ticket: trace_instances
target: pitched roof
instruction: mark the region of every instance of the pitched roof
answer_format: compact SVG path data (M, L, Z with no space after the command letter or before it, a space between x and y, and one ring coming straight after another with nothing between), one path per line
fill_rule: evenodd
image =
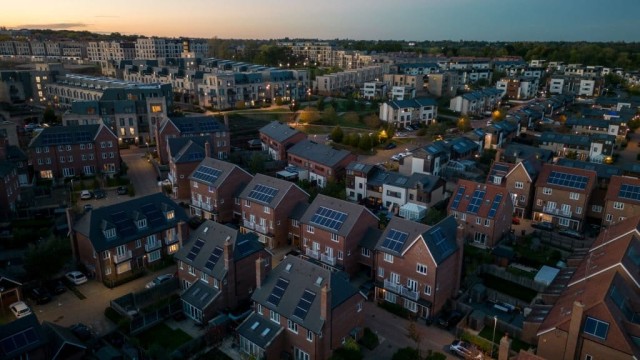
M207 136L197 136L193 137L184 137L170 138L168 139L169 155L174 163L183 163L198 162L205 158L205 144L210 138Z
M299 221L304 224L310 224L341 236L348 236L362 215L377 219L373 213L365 207L348 201L338 199L321 194L319 194L309 206ZM339 216L344 213L344 216Z
M175 227L179 221L187 221L188 217L184 209L162 193L156 193L115 204L96 208L84 214L74 226L74 230L89 238L96 252L105 251L164 230ZM147 226L141 229L136 227L136 219L146 218ZM105 238L106 229L115 229L116 236L112 238ZM174 211L174 218L168 221L165 215L170 211Z
M51 322L44 321L41 326L54 346L54 353L53 359L63 358L68 354L64 352L64 347L68 345L82 350L86 350L87 346L83 344L71 330Z
M395 109L408 108L419 108L425 106L436 106L438 102L431 98L421 97L423 98L417 98L401 100L393 100L388 102L389 106Z
M245 199L265 205L274 208L281 202L291 189L296 188L303 192L305 192L294 183L284 180L262 174L256 174L246 187L242 191L238 198Z
M46 338L35 314L30 315L17 319L5 324L0 325L0 359L12 359L17 358L46 344Z
M213 133L223 131L228 131L227 127L216 118L212 116L190 116L188 117L171 117L169 119L176 127L182 135L189 134L194 134Z
M504 157L508 159L512 157L522 159L528 158L532 158L538 159L543 162L548 162L552 159L553 155L553 151L532 146L514 143L508 143L503 152Z
M206 309L220 294L220 290L213 287L209 285L203 281L198 280L181 294L180 297L182 301L189 304L198 309L202 311Z
M288 139L301 132L287 124L276 121L272 121L272 122L259 129L259 132L264 134L278 142L283 142Z
M353 154L350 151L344 150L338 150L326 145L317 143L307 139L296 144L289 149L287 153L327 166L332 167Z
M551 164L543 164L542 168L535 185L537 187L548 187L563 190L567 190L584 193L590 195L597 181L597 174L595 171L568 167Z
M605 197L605 201L615 201L640 205L640 179L636 177L622 176L612 176L607 189Z
M205 157L191 174L188 179L214 187L220 187L228 177L235 170L244 172L249 175L245 170L234 164L229 162L209 157Z
M357 289L350 284L347 274L340 271L334 272L295 256L288 256L269 273L263 282L261 287L256 289L252 296L252 300L267 308L275 311L286 318L317 334L321 331L325 320L320 318L321 289L326 285L331 292L331 309L334 309L353 296L360 296ZM310 292L313 298L304 317L294 315L305 291ZM276 291L277 299L271 296L278 283L286 284L284 291Z
M483 184L468 180L459 179L457 185L449 202L448 208L452 211L468 213L476 215L480 217L492 219L498 211L506 206L512 207L511 198L507 189L498 185L488 184Z
M266 319L262 316L254 312L238 326L237 331L239 335L245 338L262 349L266 349L273 341L284 329L284 328L270 320Z
M515 164L497 161L492 163L492 164L488 174L486 182L488 183L501 185L505 187L506 183L504 180L507 174L516 166ZM503 180L499 183L495 182L496 177Z
M30 141L29 148L44 146L71 145L76 144L93 142L99 131L103 128L110 132L110 130L102 125L96 124L92 125L59 126L45 128Z
M589 162L570 159L564 158L559 158L556 164L563 166L596 171L597 175L599 179L609 179L615 175L623 175L623 170L616 166L599 163Z

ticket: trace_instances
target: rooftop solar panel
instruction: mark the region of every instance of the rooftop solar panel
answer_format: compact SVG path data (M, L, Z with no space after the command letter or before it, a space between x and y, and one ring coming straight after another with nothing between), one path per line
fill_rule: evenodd
M223 252L223 250L221 247L217 246L212 252L206 264L205 263L205 268L209 270L210 271L212 271L219 259Z
M196 242L195 242L190 251L187 255L186 257L191 261L193 261L199 253L201 249L205 242L205 241L199 238L197 238Z
M470 213L477 213L478 210L483 200L486 193L486 191L482 190L475 190L471 200L468 205L466 211Z
M400 252L404 245L408 237L408 233L402 232L395 229L391 229L387 234L385 239L382 244L382 247L396 252Z
M278 278L277 282L267 300L270 303L276 306L278 305L288 286L289 282L289 281L285 279L280 277L281 278Z
M302 320L304 320L317 294L309 290L305 289L305 290L294 311L293 315Z
M500 204L502 200L503 195L501 194L497 194L494 198L494 200L491 207L487 217L490 219L494 217Z
M459 203L465 191L465 187L459 187L457 192L454 198L451 208L454 210L458 209Z
M2 349L2 353L6 355L36 343L39 339L34 329L32 328L28 328L24 330L16 333L1 340L0 341L0 348Z
M622 184L620 188L618 196L622 198L639 201L640 199L640 186L638 186L627 184Z
M585 189L588 182L588 177L579 175L565 173L557 171L551 171L547 181L550 184L562 186L572 188L583 190Z
M204 165L200 165L193 174L193 178L200 181L210 184L213 184L218 178L223 171Z
M335 231L339 230L344 222L347 218L347 214L339 211L320 206L316 211L312 218L311 218L310 222L316 225L325 227Z
M453 247L453 243L448 241L444 233L443 233L441 228L438 227L433 230L432 230L431 234L433 237L435 246L440 252L442 254L449 252Z
M258 201L269 204L277 194L279 190L265 185L257 184L251 191L248 196L250 199Z

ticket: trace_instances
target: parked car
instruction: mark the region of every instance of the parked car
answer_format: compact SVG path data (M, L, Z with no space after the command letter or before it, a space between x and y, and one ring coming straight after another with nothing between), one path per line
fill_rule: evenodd
M460 311L452 310L454 311L443 311L440 316L438 320L438 324L443 328L447 329L448 330L455 326L462 318L462 313L458 312Z
M124 195L128 194L128 190L127 187L123 186L119 186L116 191L118 195Z
M85 204L83 207L85 212L88 211L92 210L93 208L92 204Z
M30 299L34 302L39 305L41 304L45 304L51 301L52 298L48 290L42 287L37 287L35 288L34 288L29 291L29 295Z
M464 341L460 340L454 340L449 347L450 351L455 354L466 359L476 359L480 360L483 359L483 355L481 351L474 345Z
M94 197L97 199L101 199L106 197L106 192L104 190L100 189L96 189L93 193Z
M82 273L79 271L72 271L67 273L66 272L65 276L69 281L75 285L79 285L87 282L88 280L86 276Z
M32 313L31 309L27 306L25 302L21 301L19 301L10 305L10 309L16 318L20 318L25 317L31 314L33 314Z
M161 284L173 278L173 274L162 274L164 275L160 275L155 278L150 282L146 284L145 288L149 289Z
M80 194L80 199L84 200L88 200L92 198L93 196L93 194L88 190L82 190Z
M513 217L512 220L512 224L517 225L521 224L520 223L520 218L516 217Z
M543 221L544 222L538 222L534 223L531 225L532 227L540 230L551 231L555 228L554 227L552 223Z
M67 288L61 280L53 280L45 284L47 288L52 294L58 295L63 293L66 292Z
M82 341L86 341L90 340L93 336L93 333L90 328L86 325L82 323L77 323L69 327L71 331L78 339Z
M558 230L558 234L572 238L581 240L585 238L584 234L580 233L577 231L569 229L563 229L559 231Z
M391 142L392 143L388 143L384 148L388 150L389 149L393 149L397 147L397 145L395 143Z

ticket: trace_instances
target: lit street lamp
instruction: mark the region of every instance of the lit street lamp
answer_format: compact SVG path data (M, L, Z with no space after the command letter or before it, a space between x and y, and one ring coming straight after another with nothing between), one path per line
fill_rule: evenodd
M495 337L497 324L497 316L494 315L494 326L492 339L491 356L492 358L494 354L495 341Z

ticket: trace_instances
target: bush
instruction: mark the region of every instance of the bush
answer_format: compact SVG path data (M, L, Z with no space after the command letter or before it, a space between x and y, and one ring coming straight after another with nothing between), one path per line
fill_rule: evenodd
M400 349L393 355L392 360L412 360L419 359L419 353L417 349L416 349L408 347Z
M386 302L388 301L383 301L377 305L381 306L380 307L396 315L405 319L409 319L409 311L400 305L394 303Z
M377 335L370 328L366 327L364 330L364 333L362 338L360 342L363 346L370 350L372 350L376 347L377 347L379 343L379 339Z

